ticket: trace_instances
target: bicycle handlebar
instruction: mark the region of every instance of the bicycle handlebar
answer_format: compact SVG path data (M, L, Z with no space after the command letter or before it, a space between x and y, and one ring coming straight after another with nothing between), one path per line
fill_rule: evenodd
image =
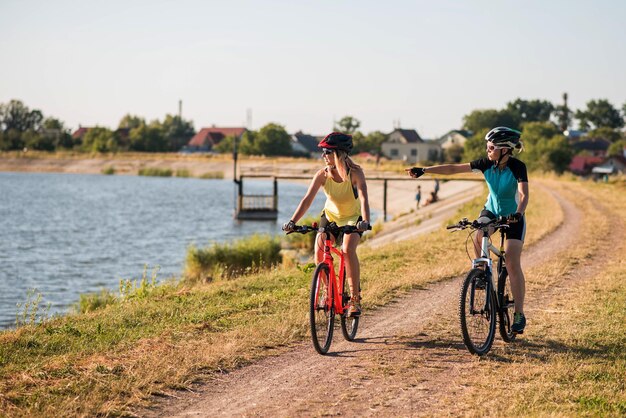
M462 230L468 228L474 229L493 228L497 229L500 228L508 228L510 224L515 223L518 221L510 216L508 217L500 216L495 219L491 220L486 223L482 223L477 220L470 221L466 218L464 218L456 224L447 226L446 229L450 230L453 229L458 229Z
M364 232L359 230L353 225L338 226L330 224L325 227L319 227L315 225L296 225L293 231L286 232L287 235L294 233L298 233L305 234L314 231L324 232L324 231L328 230L335 235L335 233L342 233L347 234L359 232ZM372 225L368 225L368 230L372 229Z

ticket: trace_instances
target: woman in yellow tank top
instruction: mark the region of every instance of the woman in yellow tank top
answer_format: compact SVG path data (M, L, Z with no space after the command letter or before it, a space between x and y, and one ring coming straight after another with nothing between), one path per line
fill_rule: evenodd
M320 188L322 187L327 198L321 217L320 226L334 221L338 226L354 225L361 231L367 230L370 224L370 213L366 183L363 170L351 160L348 154L352 148L352 136L343 133L333 132L325 137L318 146L322 149L322 154L325 164L325 168L320 169L314 176L308 190L295 211L290 221L283 226L283 230L290 231L308 210ZM348 312L348 316L357 316L361 314L360 297L360 266L356 251L357 247L360 242L362 233L347 234L343 239L342 248L346 262L346 272L351 294L350 308ZM316 240L315 263L319 263L323 259L322 240L319 233Z

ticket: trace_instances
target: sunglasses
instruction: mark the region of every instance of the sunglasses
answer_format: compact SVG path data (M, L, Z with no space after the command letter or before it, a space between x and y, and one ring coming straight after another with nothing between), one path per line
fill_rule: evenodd
M325 155L329 155L334 153L334 150L326 148L324 148L322 149L322 153L323 157Z
M505 147L497 147L491 144L487 144L486 149L489 151L493 151L497 149L502 149Z

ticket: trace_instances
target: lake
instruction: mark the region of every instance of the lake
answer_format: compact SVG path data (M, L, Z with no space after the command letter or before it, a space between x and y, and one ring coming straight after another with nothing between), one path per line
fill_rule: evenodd
M0 328L14 327L18 303L26 302L29 289L34 289L43 296L40 308L50 305L50 314L67 312L69 307L77 301L81 293L97 292L103 288L117 291L120 279L140 279L145 265L150 269L160 266L158 278L163 279L181 273L188 244L206 246L213 242L223 242L257 233L279 234L282 223L288 220L306 191L307 185L279 182L279 221L237 221L233 219L235 191L233 180L205 180L189 178L172 178L36 173L0 173ZM272 181L245 180L244 193L272 193ZM324 196L320 191L310 212L317 214L323 206Z

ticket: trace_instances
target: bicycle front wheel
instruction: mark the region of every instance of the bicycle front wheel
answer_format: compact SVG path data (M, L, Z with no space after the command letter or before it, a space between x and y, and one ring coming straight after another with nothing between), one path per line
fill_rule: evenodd
M464 342L470 352L477 355L484 355L489 351L493 343L495 337L496 321L496 309L491 286L484 271L479 269L473 269L469 273L463 283L460 295L459 308L461 330Z
M353 341L355 339L359 324L359 316L353 317L348 317L347 306L350 299L349 285L345 279L345 272L344 270L343 285L342 300L344 311L341 317L341 325L342 333L345 339L349 341Z
M498 282L498 295L500 304L499 319L499 329L502 339L506 342L512 342L515 338L516 334L511 329L515 306L512 294L509 275L505 267L503 267L499 275Z
M316 351L321 354L326 354L330 347L332 341L334 322L334 309L332 305L332 287L330 286L329 271L329 266L325 263L320 263L315 270L312 281L310 295L310 325L313 344Z

